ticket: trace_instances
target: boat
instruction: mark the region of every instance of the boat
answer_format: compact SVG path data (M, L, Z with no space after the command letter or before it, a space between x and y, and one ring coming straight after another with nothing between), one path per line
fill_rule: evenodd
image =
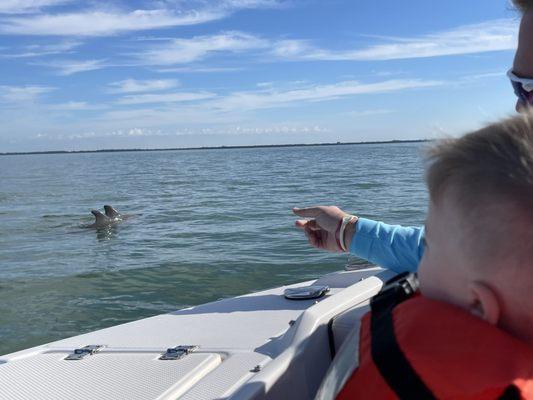
M370 298L379 292L385 282L394 276L394 272L373 266L361 269L337 271L316 279L221 300L111 327L0 356L0 399L113 399L181 399L186 400L219 399L245 400L258 399L313 399L336 353L347 336L357 327L362 315L368 311Z

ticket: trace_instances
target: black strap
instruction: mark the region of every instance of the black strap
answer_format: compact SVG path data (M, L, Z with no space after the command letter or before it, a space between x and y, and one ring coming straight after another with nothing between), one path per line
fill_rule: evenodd
M334 317L329 320L327 327L328 333L328 341L331 359L333 360L335 356L336 352L335 345L335 340L333 328L333 324L335 319L335 317Z
M522 399L522 397L520 391L516 386L511 384L504 391L498 398L498 400L518 400Z
M388 285L385 290L373 298L371 302L371 352L374 363L384 379L393 391L397 394L400 399L437 399L421 379L406 358L399 346L394 333L392 310L396 305L410 297L416 289L413 275Z

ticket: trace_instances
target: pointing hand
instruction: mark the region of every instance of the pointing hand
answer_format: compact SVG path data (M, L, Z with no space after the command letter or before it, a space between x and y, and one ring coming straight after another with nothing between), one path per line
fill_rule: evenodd
M335 206L318 206L306 208L293 208L293 212L298 216L310 219L301 219L296 221L295 225L304 231L308 239L310 244L314 247L327 250L333 252L343 252L337 242L335 235L343 218L349 214L343 211L339 208ZM349 237L345 237L345 245L349 246L353 233L352 226L344 232L349 233ZM351 224L353 225L356 220Z

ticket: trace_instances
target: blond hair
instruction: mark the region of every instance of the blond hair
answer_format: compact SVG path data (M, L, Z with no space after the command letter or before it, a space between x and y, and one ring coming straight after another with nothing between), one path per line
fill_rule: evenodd
M529 111L524 114L495 123L456 139L450 139L440 142L429 151L426 178L431 200L435 207L445 207L458 215L451 223L458 228L448 232L450 239L460 243L461 249L468 258L467 267L469 276L496 291L501 307L501 316L497 325L521 339L533 344L533 298L531 294L533 277L533 113ZM448 219L453 215L449 212L445 214Z
M525 113L487 126L479 130L465 135L459 138L443 140L430 149L427 156L428 166L426 173L426 179L431 199L437 203L443 190L452 185L466 207L485 203L491 200L508 200L512 203L519 206L533 215L533 113L530 111Z

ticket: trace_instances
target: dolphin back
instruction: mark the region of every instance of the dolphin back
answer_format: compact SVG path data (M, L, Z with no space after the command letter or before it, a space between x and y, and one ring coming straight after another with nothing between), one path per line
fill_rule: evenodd
M122 217L121 216L121 214L115 209L112 206L108 205L104 205L105 214L107 217L113 219Z
M110 223L110 219L105 215L100 212L101 211L96 210L92 210L91 212L95 217L95 225L98 226L104 226L109 224Z

